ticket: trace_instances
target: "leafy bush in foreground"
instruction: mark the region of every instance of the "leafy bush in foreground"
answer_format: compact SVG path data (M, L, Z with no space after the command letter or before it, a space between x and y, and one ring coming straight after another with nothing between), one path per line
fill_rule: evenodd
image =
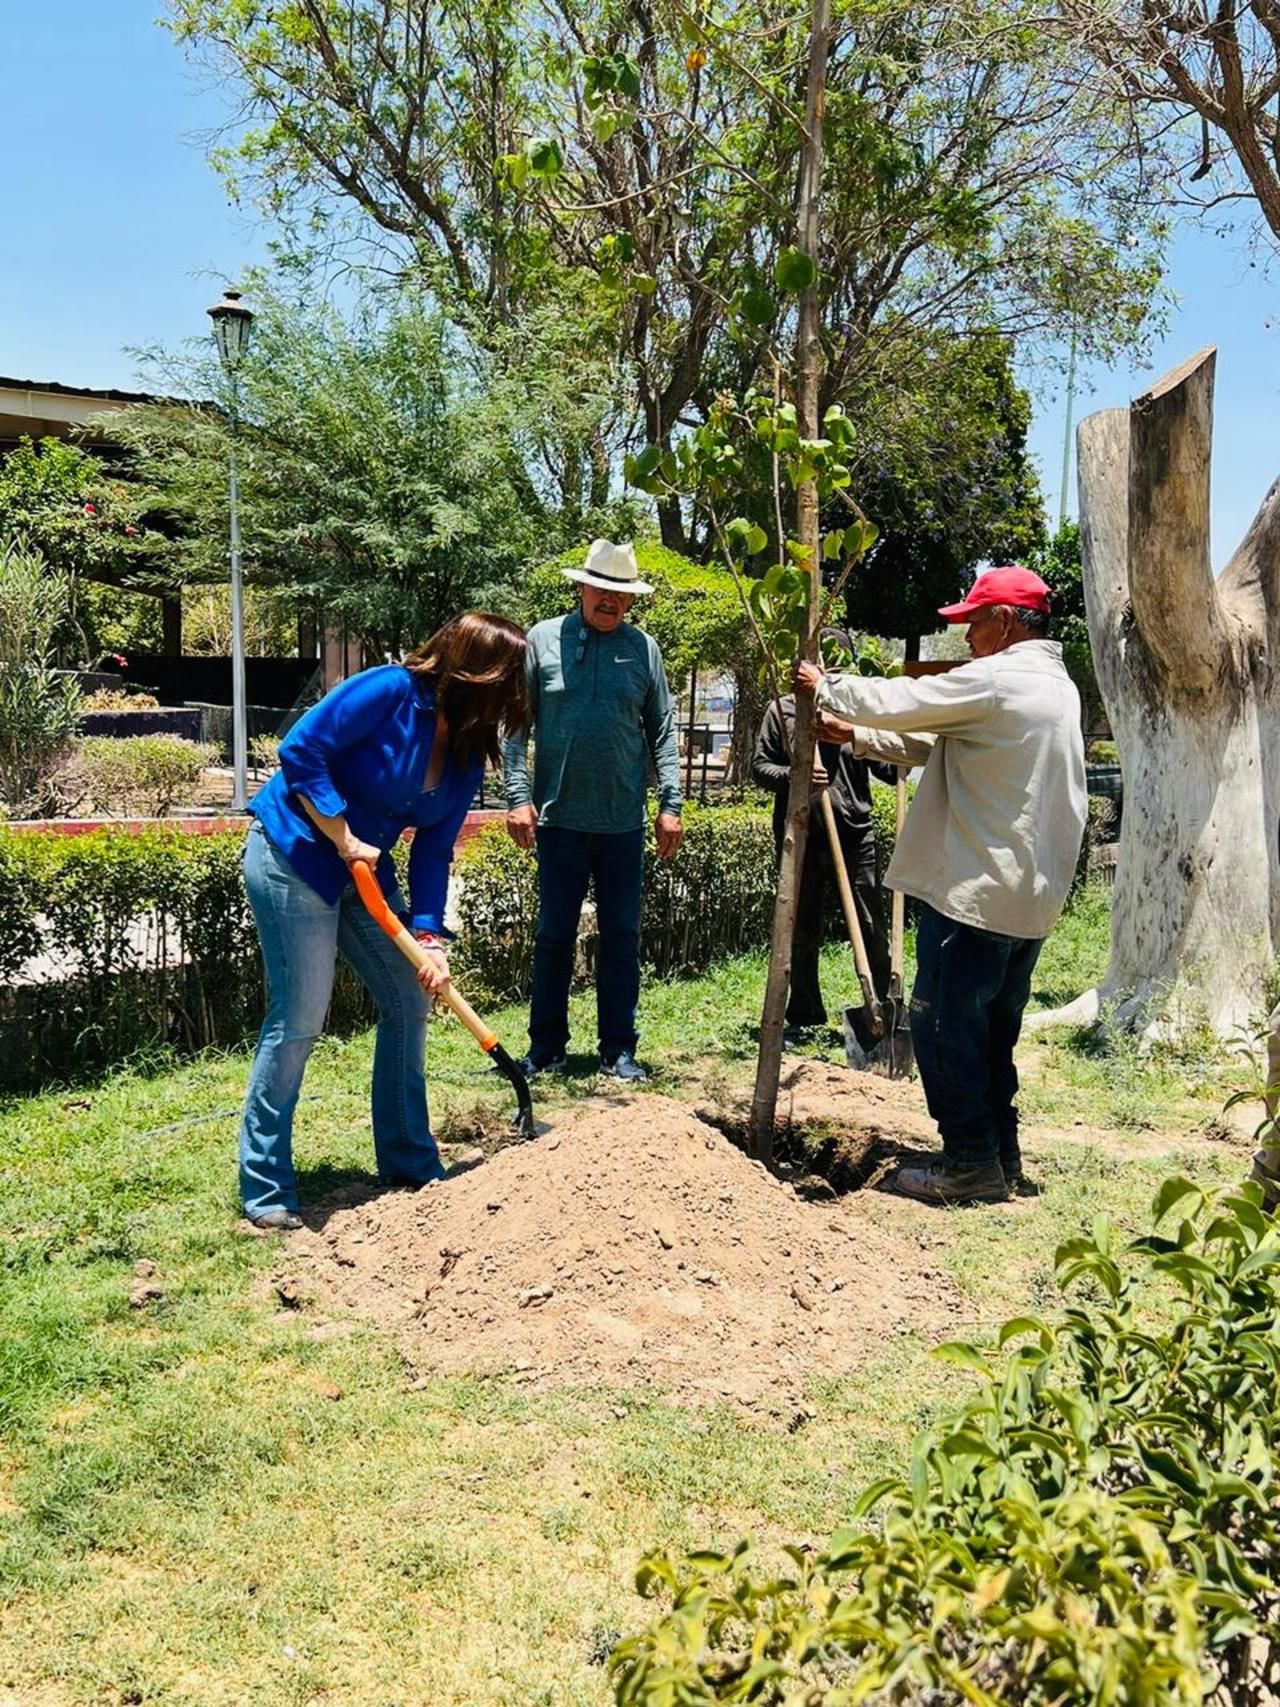
M1171 1179L1155 1198L1155 1225L1182 1211L1170 1236L1151 1234L1117 1250L1108 1221L1058 1249L1055 1266L1070 1305L1057 1323L1022 1317L1004 1324L998 1346L1015 1348L997 1368L973 1345L942 1346L938 1355L976 1370L982 1388L956 1418L918 1438L907 1481L884 1480L866 1490L845 1528L819 1554L792 1547L782 1575L759 1569L749 1549L645 1558L636 1580L641 1593L670 1600L654 1625L619 1644L610 1662L617 1701L627 1707L751 1701L770 1707L851 1707L855 1704L1017 1703L1037 1707L1136 1707L1205 1702L1257 1707L1277 1700L1280 1530L1276 1441L1280 1431L1280 1225L1264 1212L1255 1186L1212 1198L1185 1180Z

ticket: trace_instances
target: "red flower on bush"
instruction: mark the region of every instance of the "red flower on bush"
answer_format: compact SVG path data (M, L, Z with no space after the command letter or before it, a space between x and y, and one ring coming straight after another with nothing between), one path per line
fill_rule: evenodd
M136 537L139 530L135 527L125 523L123 530L127 536Z
M86 502L83 507L83 510L86 515L97 515L97 510L94 504Z

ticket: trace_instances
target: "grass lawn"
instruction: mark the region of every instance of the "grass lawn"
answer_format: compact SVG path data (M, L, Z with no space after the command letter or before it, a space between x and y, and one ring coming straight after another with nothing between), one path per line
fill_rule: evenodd
M812 1390L810 1421L791 1435L726 1411L690 1414L647 1392L532 1393L502 1380L412 1380L392 1344L365 1326L283 1308L267 1281L280 1247L244 1233L235 1216L233 1141L248 1056L240 1054L9 1104L0 1119L0 1707L162 1703L391 1707L603 1704L609 1697L601 1663L616 1633L644 1616L629 1579L646 1545L827 1534L869 1477L900 1467L909 1438L967 1379L909 1334L886 1342L869 1366ZM1137 1227L1160 1178L1177 1167L1209 1182L1237 1176L1243 1151L1218 1142L1220 1108L1239 1071L1209 1048L1144 1062L1133 1050L1099 1056L1048 1033L1023 1049L1026 1116L1057 1134L1039 1142L1043 1196L1027 1214L985 1209L936 1217L935 1256L972 1302L973 1335L1020 1307L1050 1302L1053 1245L1102 1209ZM681 1098L750 1082L763 963L732 961L698 980L645 989L641 1026L656 1088ZM369 1167L369 1038L321 1044L309 1070L297 1131L302 1191L311 1200ZM478 1072L475 1049L455 1024L434 1028L428 1070L441 1136L465 1139L477 1106L506 1107L505 1090ZM1086 895L1045 950L1035 987L1042 1006L1076 993L1105 961L1105 902ZM825 982L833 1000L850 982L841 953L829 951ZM492 1015L507 1044L523 1044L523 1012ZM128 1298L142 1277L164 1296L135 1309ZM591 1094L585 1061L559 1098ZM591 1039L590 1003L578 1000L576 1036Z

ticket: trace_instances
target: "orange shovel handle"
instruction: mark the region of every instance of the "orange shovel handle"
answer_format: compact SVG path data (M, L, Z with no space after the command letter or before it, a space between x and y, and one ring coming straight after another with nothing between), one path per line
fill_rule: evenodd
M430 963L427 952L391 909L381 889L372 866L367 861L355 860L349 866L357 893L372 918L408 960L418 969ZM497 1038L449 981L435 992L435 997L455 1013L483 1050L490 1053L498 1042Z

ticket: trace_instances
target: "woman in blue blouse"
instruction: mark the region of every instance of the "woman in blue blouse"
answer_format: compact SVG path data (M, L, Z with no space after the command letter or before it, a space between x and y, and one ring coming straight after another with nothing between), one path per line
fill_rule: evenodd
M479 783L485 760L497 763L499 739L525 726L525 633L503 617L472 611L448 622L402 664L372 668L340 684L296 724L279 746L280 769L254 798L244 861L246 886L259 932L268 985L268 1008L255 1053L240 1136L240 1191L246 1215L258 1227L286 1230L299 1227L291 1127L307 1058L324 1022L339 951L370 990L378 1009L372 1092L373 1139L379 1176L392 1183L422 1185L444 1173L429 1125L424 1072L425 1029L431 996L449 977L443 916L453 844ZM351 886L348 863L361 858L375 865L383 892L431 952L431 965L417 974L368 915ZM408 864L409 908L403 907L389 850L408 826L415 829Z

